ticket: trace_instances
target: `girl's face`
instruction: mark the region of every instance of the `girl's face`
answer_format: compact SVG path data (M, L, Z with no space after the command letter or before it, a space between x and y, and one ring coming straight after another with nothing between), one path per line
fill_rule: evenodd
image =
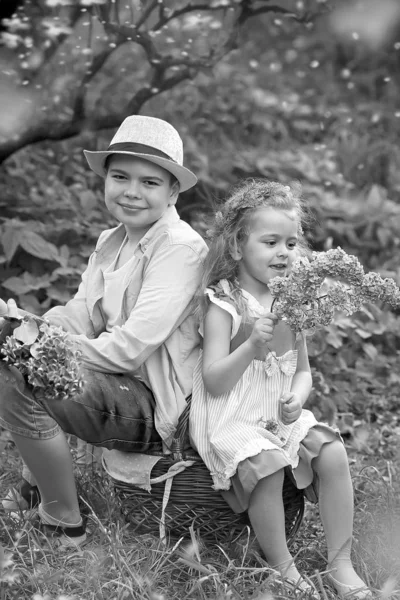
M120 155L116 154L111 157L105 181L105 202L108 209L113 216L125 225L128 234L136 239L142 237L155 222L160 219L169 206L177 202L178 191L172 188L170 173L158 165L145 160L127 155Z
M286 276L293 262L297 258L296 247L298 239L298 219L295 210L283 210L266 207L255 210L250 219L248 237L238 250L238 254L235 258L239 261L238 268L238 277L240 285L251 292L251 289L257 289L268 284L271 279L277 276Z

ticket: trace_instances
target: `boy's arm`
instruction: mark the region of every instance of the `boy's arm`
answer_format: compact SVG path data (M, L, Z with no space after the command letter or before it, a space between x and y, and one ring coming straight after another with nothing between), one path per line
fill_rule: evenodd
M151 258L147 267L138 299L129 317L123 326L115 326L111 332L103 332L94 340L81 335L75 337L82 352L82 359L85 366L92 369L110 373L131 373L139 368L143 363L174 331L188 314L190 304L198 286L202 264L199 254L189 246L184 244L162 245Z

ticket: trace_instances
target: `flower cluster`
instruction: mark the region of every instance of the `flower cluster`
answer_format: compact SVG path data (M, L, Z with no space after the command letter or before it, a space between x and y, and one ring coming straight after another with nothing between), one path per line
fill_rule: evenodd
M4 356L3 360L17 368L26 379L33 387L34 391L41 391L46 399L57 399L62 400L71 398L81 391L83 385L83 381L80 371L80 352L75 349L70 337L59 327L52 326L43 321L38 326L37 319L30 317L24 317L19 327L10 335L6 338L0 351Z
M311 258L302 257L295 261L288 277L276 277L269 282L269 287L274 298L273 311L279 318L288 322L293 331L297 332L315 329L330 324L336 311L343 311L349 315L359 310L364 303L378 301L390 304L394 308L400 308L400 291L394 280L387 278L383 279L379 274L372 272L365 274L362 266L356 257L345 253L340 247L324 252L313 252Z
M260 423L264 428L265 429L269 431L275 435L278 433L279 427L278 421L272 418L265 421L261 419Z

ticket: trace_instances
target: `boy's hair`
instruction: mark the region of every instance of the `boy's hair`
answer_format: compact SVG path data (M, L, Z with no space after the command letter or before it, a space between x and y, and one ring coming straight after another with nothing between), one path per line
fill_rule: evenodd
M180 185L178 179L171 173L167 171L169 175L170 179L170 186L171 188L175 186L177 186L179 192ZM114 153L107 156L104 163L104 167L106 174L108 171L110 162L112 157L119 153ZM140 159L143 160L147 160L145 159ZM150 162L152 161L147 161ZM160 165L155 165L158 166ZM159 167L162 168L164 167Z
M199 313L204 316L208 305L208 301L204 294L205 288L217 284L222 278L229 281L236 307L241 315L246 315L246 303L236 282L238 263L232 255L246 240L249 233L250 219L255 210L265 207L281 210L295 210L298 220L298 242L297 247L300 255L308 254L308 245L305 239L302 226L308 220L300 192L300 186L292 183L292 187L264 179L251 179L241 180L233 189L228 199L214 217L214 222L207 235L210 242L209 251L204 264L202 280L199 291Z

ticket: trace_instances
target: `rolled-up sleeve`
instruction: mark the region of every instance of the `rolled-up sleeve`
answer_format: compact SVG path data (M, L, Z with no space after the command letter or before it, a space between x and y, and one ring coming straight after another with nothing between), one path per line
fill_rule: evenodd
M126 373L136 371L157 348L163 344L186 316L188 307L194 295L199 282L202 261L199 255L191 246L179 243L160 246L151 257L145 271L141 289L136 303L126 322L121 326L116 326L109 332L102 332L97 339L89 339L83 335L76 336L81 352L84 365L89 368L111 373Z

